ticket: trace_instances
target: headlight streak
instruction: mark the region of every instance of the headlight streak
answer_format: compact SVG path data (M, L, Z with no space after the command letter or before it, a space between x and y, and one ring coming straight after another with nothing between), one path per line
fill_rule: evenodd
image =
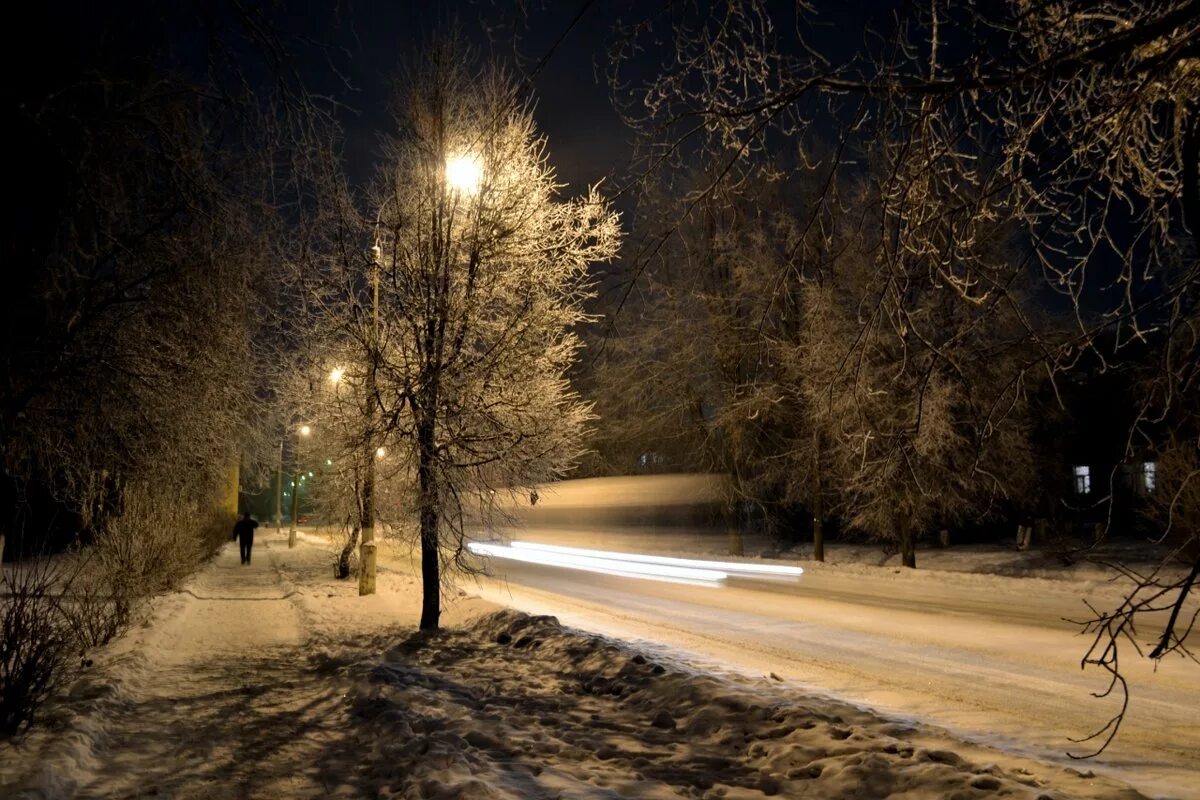
M513 541L510 547L522 551L532 551L603 559L625 564L649 564L680 568L699 568L719 571L731 576L744 577L774 577L799 578L804 572L803 568L790 566L753 564L677 558L640 554L634 554L586 549L519 541Z
M506 545L491 543L471 542L467 548L474 554L501 559L601 573L633 578L656 580L710 587L719 585L728 577L726 573L718 570L672 565L663 565L606 558L587 555L588 551L580 551L584 554L547 552L524 549L520 550Z
M703 586L723 585L727 578L749 578L781 581L797 579L804 573L801 567L724 562L605 551L519 541L508 544L473 542L467 547L474 554L501 559L635 578L657 580Z

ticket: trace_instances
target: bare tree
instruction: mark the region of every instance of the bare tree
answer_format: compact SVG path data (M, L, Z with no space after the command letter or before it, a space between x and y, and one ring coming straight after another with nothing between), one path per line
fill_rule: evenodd
M753 509L771 537L781 541L795 539L791 511L803 503L816 507L813 439L802 395L781 356L797 345L801 329L799 294L806 268L815 275L820 240L805 225L806 202L814 192L814 174L797 172L784 179L765 171L735 187L718 186L682 224L675 221L675 201L660 196L641 210L639 226L666 233L655 264L642 274L636 301L614 322L619 334L603 342L599 382L589 390L595 395L607 444L625 440L665 456L673 467L730 475L728 506L731 552L741 554L736 506ZM693 175L692 183L709 183L711 174ZM627 456L624 472L635 463Z
M645 171L683 167L700 152L724 155L714 181L683 195L683 214L690 213L721 184L742 182L782 150L800 153L798 162L856 176L875 142L885 148L873 156L882 210L873 263L887 274L876 303L864 311L843 362L869 364L883 353L873 331L902 346L891 355L905 358L916 336L927 353L930 382L953 362L923 318L938 293L978 322L951 330L968 330L998 313L1002 331L1019 325L1036 353L1005 362L1014 373L986 381L1004 391L984 402L999 409L1039 372L1052 379L1072 367L1085 352L1105 364L1120 363L1138 345L1169 352L1172 333L1194 317L1200 231L1200 153L1198 127L1200 6L1190 0L980 4L931 1L884 14L842 4L798 3L784 13L766 3L670 4L617 28L613 53L613 86L628 117L646 133ZM1181 372L1156 357L1140 421L1130 433L1130 453L1154 420L1179 420ZM1008 290L1012 281L1040 271L1041 284L1033 293L1057 293L1071 310L1075 331L1061 336L1058 324L1043 329ZM1021 254L1005 270L981 260L975 237L1005 221L1018 226ZM665 36L675 46L663 70L645 71L643 44ZM859 46L827 34L830 25L848 16L867 30ZM1100 613L1101 662L1115 667L1118 634ZM647 269L658 246L648 241L633 269L635 277ZM1167 590L1181 605L1195 583L1184 579ZM839 215L835 195L814 201L826 216ZM840 143L831 154L816 145L833 130ZM891 451L899 462L915 440ZM1102 731L1110 741L1120 717ZM1170 559L1195 557L1179 550Z
M41 558L61 552L87 569L15 586L16 592L74 593L79 599L54 605L7 595L0 604L20 635L5 643L16 651L53 641L73 653L102 644L121 629L141 598L178 583L225 539L240 465L252 481L267 449L268 342L266 303L279 270L282 221L278 211L291 179L278 166L290 156L313 107L298 102L291 76L260 92L246 78L255 44L280 44L249 12L208 19L211 48L206 64L173 61L170 38L179 22L194 31L193 8L143 38L114 25L85 31L83 17L53 20L56 50L23 53L26 77L14 87L4 123L16 151L10 189L22 198L21 213L6 218L5 252L13 278L0 300L0 537L10 553L30 560L12 568L36 575ZM25 687L54 686L59 675L31 675ZM10 659L4 665L6 685L17 671ZM51 658L35 669L57 669Z
M541 139L515 85L494 68L473 66L475 59L453 39L423 53L419 65L403 76L396 111L397 131L387 142L376 188L368 200L371 214L353 215L347 202L337 236L328 236L333 263L310 275L310 309L331 340L358 352L370 444L385 453L386 470L413 480L423 579L422 629L438 628L443 572L450 567L467 569L464 509L473 499L495 490L519 491L562 474L578 457L590 409L572 389L565 375L581 344L573 329L586 319L582 304L589 294L589 265L613 258L619 242L618 219L595 190L576 200L562 200Z
M890 270L879 261L888 257L887 251L859 238L830 265L822 282L808 285L802 293L804 334L797 352L797 379L807 397L811 418L826 443L843 499L842 511L851 526L899 545L904 566L916 567L916 537L925 530L1006 511L1027 496L1034 481L1033 454L1027 439L1026 385L1016 377L1028 352L1026 332L1014 314L978 314L975 305L958 293L930 285L908 272Z

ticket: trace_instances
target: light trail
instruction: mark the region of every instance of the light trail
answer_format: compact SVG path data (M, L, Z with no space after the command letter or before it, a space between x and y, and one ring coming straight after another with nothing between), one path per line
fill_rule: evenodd
M636 564L646 564L677 568L695 568L720 571L728 575L757 577L762 576L799 578L805 571L799 567L776 565L767 565L678 558L587 549L519 541L513 541L511 547L521 551L529 551L603 559L627 565Z
M720 570L687 566L658 564L609 558L598 555L590 555L589 551L569 552L540 551L532 549L520 549L502 544L473 542L467 548L474 554L501 559L644 579L659 580L705 586L717 586L728 577L727 573Z

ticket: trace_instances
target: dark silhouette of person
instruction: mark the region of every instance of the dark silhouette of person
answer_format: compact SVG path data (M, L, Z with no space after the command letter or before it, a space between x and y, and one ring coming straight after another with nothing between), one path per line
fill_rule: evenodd
M235 523L233 537L239 540L241 559L242 564L249 564L251 559L251 552L254 540L254 532L259 523L251 518L250 512L245 512L242 519Z

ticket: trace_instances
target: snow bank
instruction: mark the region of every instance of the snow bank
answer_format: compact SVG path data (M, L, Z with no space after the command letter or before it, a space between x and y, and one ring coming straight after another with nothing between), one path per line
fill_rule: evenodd
M503 611L488 614L461 630L408 636L375 661L357 665L358 681L352 700L358 735L371 756L362 763L380 797L411 798L760 798L766 796L828 798L979 798L996 796L1047 800L1074 797L1135 799L1143 796L1121 785L1047 766L1039 772L970 761L949 749L933 749L912 744L913 728L833 700L799 695L781 684L696 672L668 658L652 658L616 641L563 628L555 618Z
M0 744L0 788L21 785L21 791L15 796L24 800L45 800L74 797L83 778L95 770L109 741L111 720L134 704L136 696L153 679L150 653L162 646L158 633L163 625L183 614L192 599L180 593L150 599L138 623L108 647L89 654L96 659L88 671L75 680L68 691L45 706L35 726L28 734Z

